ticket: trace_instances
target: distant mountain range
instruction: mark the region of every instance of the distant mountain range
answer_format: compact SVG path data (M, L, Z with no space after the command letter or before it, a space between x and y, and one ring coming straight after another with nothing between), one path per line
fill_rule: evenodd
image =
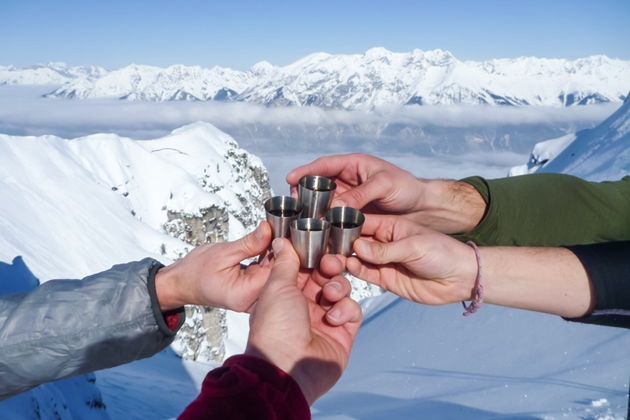
M165 68L133 64L110 72L100 67L71 67L58 63L22 68L0 66L0 84L42 84L59 85L46 97L75 99L110 98L139 101L241 101L273 106L315 106L350 110L402 105L432 105L465 104L571 106L624 101L630 89L630 61L615 59L600 55L573 60L526 57L480 61L461 61L447 51L437 50L428 51L414 50L408 53L394 53L382 48L373 48L363 54L337 55L322 53L312 54L284 67L278 67L266 62L259 62L246 72L221 67L205 68L194 66L175 65Z

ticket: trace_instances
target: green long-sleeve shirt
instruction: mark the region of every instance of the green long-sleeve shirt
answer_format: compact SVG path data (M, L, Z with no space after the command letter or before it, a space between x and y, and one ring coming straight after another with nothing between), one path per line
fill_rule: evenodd
M630 240L630 175L613 182L589 182L572 176L560 174L534 174L493 180L486 180L480 177L467 178L463 180L477 189L487 204L486 214L478 226L471 232L463 236L463 239L472 240L481 245L560 246L564 246L626 240Z

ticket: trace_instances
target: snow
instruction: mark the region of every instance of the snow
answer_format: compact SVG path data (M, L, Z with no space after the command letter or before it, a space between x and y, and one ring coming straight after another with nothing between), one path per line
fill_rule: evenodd
M488 306L471 318L462 318L460 305L436 308L413 304L387 294L362 301L366 317L345 375L334 389L313 406L314 419L516 418L529 419L622 419L626 414L630 371L628 356L630 334L627 330L570 323L551 316ZM230 189L256 199L262 193L242 167L263 168L261 161L241 150L231 138L207 123L196 123L151 140L139 140L112 134L97 134L68 140L57 136L0 136L0 277L14 280L0 283L0 292L27 290L40 280L63 277L75 278L104 269L113 264L151 255L167 263L188 245L164 234L160 226L166 219L166 209L193 211L208 205L224 206L229 214L230 237L239 235L251 228L241 213L246 212ZM89 376L44 386L0 404L0 418L34 418L37 406L44 418L173 418L196 396L205 373L215 365L178 359L169 348L153 358L97 373L95 385ZM629 174L628 137L628 101L613 115L599 126L538 147L535 157L541 161L554 156L542 169L572 173L592 179L614 179ZM476 173L495 177L505 173L505 163L519 160L521 155L488 153L423 157L411 154L388 155L389 150L377 143L374 151L421 176L458 177ZM289 149L262 156L271 173L272 181L283 192L282 174L289 168L311 159L317 152L289 153ZM247 316L227 314L226 356L241 352L247 335ZM426 53L418 50L409 59L424 59L437 63L449 63L452 59L447 52ZM377 49L369 53L374 61L401 60L395 53ZM313 62L332 59L324 54L308 58ZM102 401L106 410L85 403ZM259 71L280 71L261 64ZM161 255L160 244L166 245L166 255ZM501 71L497 62L493 71Z
M509 172L509 176L514 176L527 174L535 172L553 159L565 149L570 143L574 141L576 137L575 132L561 137L537 143L534 147L529 160L526 164L511 168Z
M585 130L577 133L576 139L554 159L541 170L544 172L564 172L595 181L612 180L620 179L625 176L630 175L630 100L628 98L619 109L600 125L590 130Z
M256 63L248 72L218 67L208 69L197 66L174 65L166 68L133 64L113 71L96 68L72 68L58 64L20 69L0 66L0 84L63 84L47 96L73 99L116 98L134 101L209 101L243 101L275 106L292 105L350 109L367 109L412 103L427 105L471 104L568 106L607 102L620 102L630 89L630 62L598 55L573 60L526 57L495 59L479 62L458 60L451 52L440 50L424 51L416 49L408 53L397 53L378 47L367 50L364 54L338 54L314 53L284 67L276 67L267 62Z
M54 136L12 136L0 134L0 294L27 291L44 281L56 278L78 278L104 270L117 263L152 257L168 264L191 246L166 234L163 227L169 211L193 214L212 206L227 214L230 230L223 240L243 235L252 230L264 214L259 201L265 199L265 172L260 160L241 149L233 139L207 123L196 123L178 129L163 137L140 141L112 134L96 134L73 139L66 139ZM75 419L128 418L125 413L134 412L137 418L146 418L147 408L137 403L138 393L147 392L145 383L152 383L151 390L159 388L169 395L158 402L142 397L160 416L170 411L174 417L197 391L200 381L211 366L181 360L168 350L154 358L124 367L119 371L98 372L96 386L93 374L46 385L0 404L0 418L40 418ZM239 329L227 333L234 351L241 351L247 336L241 319L227 326ZM187 387L184 377L177 379L178 372L184 372L194 379ZM182 347L184 342L178 337L175 347ZM252 173L256 170L261 171L258 179ZM130 410L130 404L142 411ZM173 391L173 385L182 385ZM120 389L134 391L128 394Z
M590 403L606 397L612 413L620 419L626 412L629 371L627 350L630 346L630 335L627 331L613 328L574 324L555 317L529 312L486 306L473 317L463 318L461 305L430 307L414 304L386 294L372 299L354 348L349 366L339 383L313 407L314 418L322 420L359 419L363 420L387 418L406 419L424 418L459 419L517 418L521 419L556 418L598 418L592 414L607 412Z
M510 175L516 175L535 172L561 172L570 174L594 181L617 180L630 174L630 100L626 99L622 106L598 126L561 137L536 144L527 164L514 167L510 170Z
M73 67L60 62L53 62L46 64L40 64L21 68L17 68L13 66L0 66L0 85L58 85L79 79L91 80L97 78L106 74L108 72L103 68L94 66L86 67Z

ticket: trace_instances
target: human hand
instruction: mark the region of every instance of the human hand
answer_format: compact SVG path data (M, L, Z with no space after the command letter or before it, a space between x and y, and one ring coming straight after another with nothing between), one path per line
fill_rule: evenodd
M255 231L237 241L217 244L210 244L197 247L182 259L158 271L155 281L160 309L164 311L177 308L187 304L193 304L225 308L242 312L247 311L256 300L271 270L271 264L252 264L245 269L241 268L240 261L255 257L267 250L271 240L271 229L267 222L263 222Z
M337 184L336 194L331 206L346 206L362 209L371 204L366 212L383 212L402 214L414 211L418 205L422 192L421 185L422 181L418 179L411 174L381 159L372 156L361 154L350 154L324 157L318 159L306 165L297 168L288 174L286 180L292 187L296 186L301 178L306 175L318 175L332 178Z
M324 157L318 159L306 165L296 168L288 174L286 179L293 190L303 175L319 175L331 178L337 183L337 190L331 206L347 206L361 209L368 219L374 214L388 213L400 215L421 225L446 233L462 233L471 231L478 224L485 212L486 204L475 188L466 183L455 181L418 179L410 173L387 162L372 156L361 154L350 154Z
M309 405L331 388L336 382L345 368L362 318L361 310L358 304L347 297L350 292L350 284L342 277L327 278L317 271L299 274L299 260L289 241L281 238L273 240L274 260L269 278L255 306L250 319L250 330L246 354L265 359L291 375L299 385ZM333 259L328 259L329 263L334 264Z
M364 225L362 233L370 238L357 239L354 244L355 255L346 259L346 266L349 273L370 283L375 284L403 298L423 304L438 305L457 302L470 299L474 288L477 271L477 263L474 251L471 247L443 234L431 230L399 217L385 216L376 216Z

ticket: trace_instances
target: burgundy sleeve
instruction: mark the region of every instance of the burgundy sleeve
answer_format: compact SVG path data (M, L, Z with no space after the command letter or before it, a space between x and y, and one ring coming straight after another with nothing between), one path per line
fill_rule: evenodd
M252 356L238 355L227 359L222 367L217 368L208 373L204 381L199 395L184 411L178 419L211 419L234 420L254 419L263 420L281 420L285 419L304 420L311 420L309 406L298 385L291 376L280 369L264 360Z

